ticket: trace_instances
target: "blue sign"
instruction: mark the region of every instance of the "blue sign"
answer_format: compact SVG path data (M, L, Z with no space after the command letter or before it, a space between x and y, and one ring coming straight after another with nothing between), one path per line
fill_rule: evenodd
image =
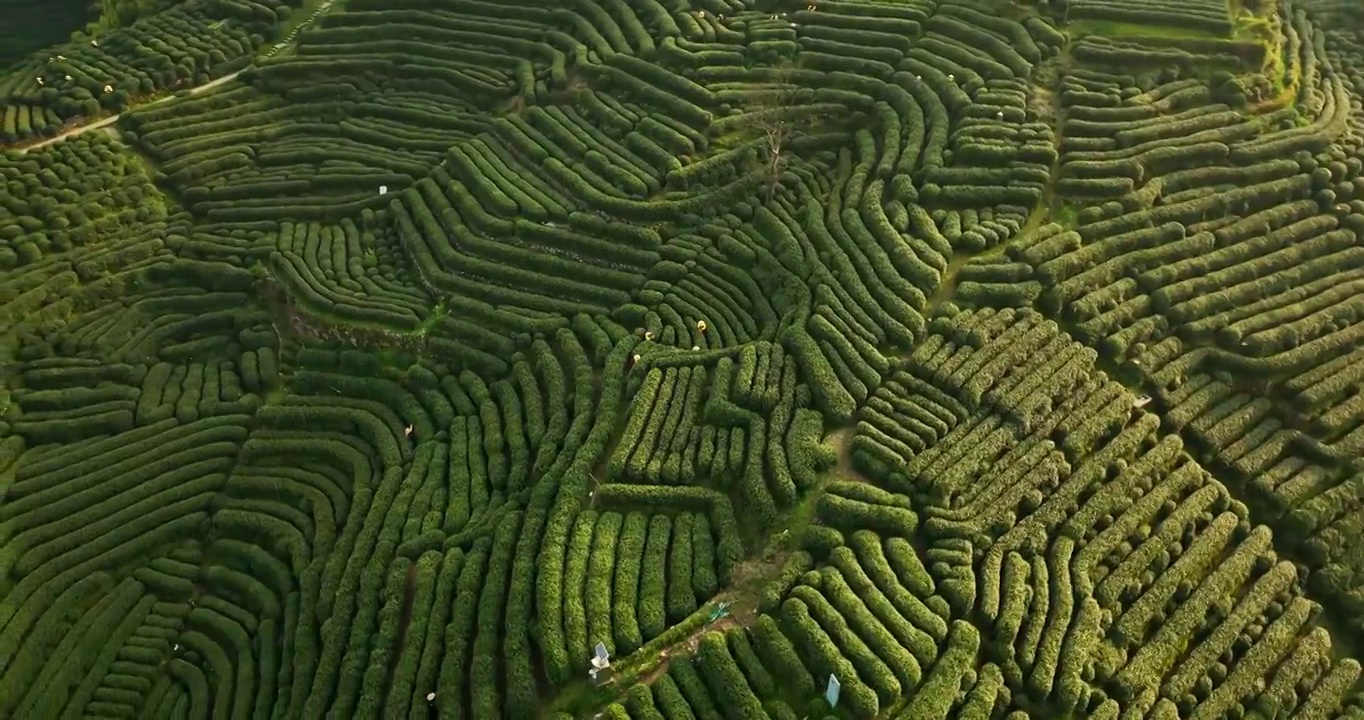
M598 642L595 647L595 652L596 658L602 661L606 661L609 656L607 649L604 643Z
M841 693L841 684L832 673L829 678L825 694L825 698L828 704L831 708L836 707Z

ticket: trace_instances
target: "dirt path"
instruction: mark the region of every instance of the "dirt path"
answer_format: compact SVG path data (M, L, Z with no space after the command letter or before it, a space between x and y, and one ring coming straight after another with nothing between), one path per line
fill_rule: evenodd
M704 634L711 631L724 632L730 629L745 626L755 618L749 618L746 623L728 616L702 626L690 635L674 644L659 651L657 663L651 670L638 678L636 683L648 685L652 683L668 671L671 659L675 655L682 657L690 657L695 653Z
M55 136L27 146L15 148L6 148L0 147L0 151L12 149L22 154L95 129L110 128L109 132L117 134L111 126L119 120L123 113L119 113L114 115L70 128ZM284 40L272 46L263 56L267 58L274 56L294 43L301 31L311 26L322 16L331 11L337 0L323 0L308 16L292 28ZM243 70L239 70L190 89L188 95L197 95L222 85L235 79ZM128 112L155 105L177 96L167 95L151 102L126 110Z
M724 605L727 613L713 621L703 623L687 635L666 646L656 650L656 655L643 661L651 666L633 681L649 685L666 672L673 657L690 657L695 654L703 636L710 631L722 632L752 625L759 616L759 599L762 589L784 567L789 551L782 546L783 538L769 543L762 552L737 564L731 571L727 586L702 605L698 612ZM629 688L621 688L622 693Z
M851 442L856 433L856 425L841 428L829 434L823 441L827 444L833 444L837 451L837 462L828 475L832 479L862 483L873 484L862 472L855 467L852 457L852 447Z
M21 154L53 144L74 136L93 130L110 127L120 119L123 112L88 123L72 127L58 135L21 148L16 149ZM188 91L188 95L197 95L234 80L242 71L237 71L192 88ZM153 106L176 96L169 95L151 102L131 108L127 112Z

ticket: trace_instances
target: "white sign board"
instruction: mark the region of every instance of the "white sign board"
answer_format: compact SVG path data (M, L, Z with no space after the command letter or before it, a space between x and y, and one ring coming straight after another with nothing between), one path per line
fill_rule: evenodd
M841 693L841 684L832 673L829 678L825 694L825 699L831 708L836 707Z
M595 656L598 660L605 661L609 659L609 654L604 644L600 642L595 645Z
M387 194L388 190L387 185L380 185L378 191L379 195Z

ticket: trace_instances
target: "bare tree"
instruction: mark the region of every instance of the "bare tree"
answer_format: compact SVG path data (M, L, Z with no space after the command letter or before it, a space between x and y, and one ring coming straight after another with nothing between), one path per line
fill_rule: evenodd
M765 155L764 161L767 191L766 196L767 202L771 202L780 183L782 174L787 162L783 150L790 128L785 120L778 118L774 122L768 123L762 128L763 136L762 148Z
M780 185L782 175L788 164L788 147L790 140L804 130L809 120L809 115L799 115L800 88L793 83L791 64L787 61L769 71L770 82L763 86L755 89L750 93L744 108L752 127L760 134L759 152L767 187L767 201L771 201Z

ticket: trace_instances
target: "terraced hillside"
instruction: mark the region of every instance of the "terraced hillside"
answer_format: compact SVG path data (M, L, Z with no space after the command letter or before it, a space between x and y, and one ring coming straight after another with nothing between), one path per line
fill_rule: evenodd
M148 18L26 55L0 74L0 379L0 718L604 718L636 720L1056 720L1360 720L1364 587L1364 10L1352 0L336 0L186 0ZM33 10L34 38L59 23Z

